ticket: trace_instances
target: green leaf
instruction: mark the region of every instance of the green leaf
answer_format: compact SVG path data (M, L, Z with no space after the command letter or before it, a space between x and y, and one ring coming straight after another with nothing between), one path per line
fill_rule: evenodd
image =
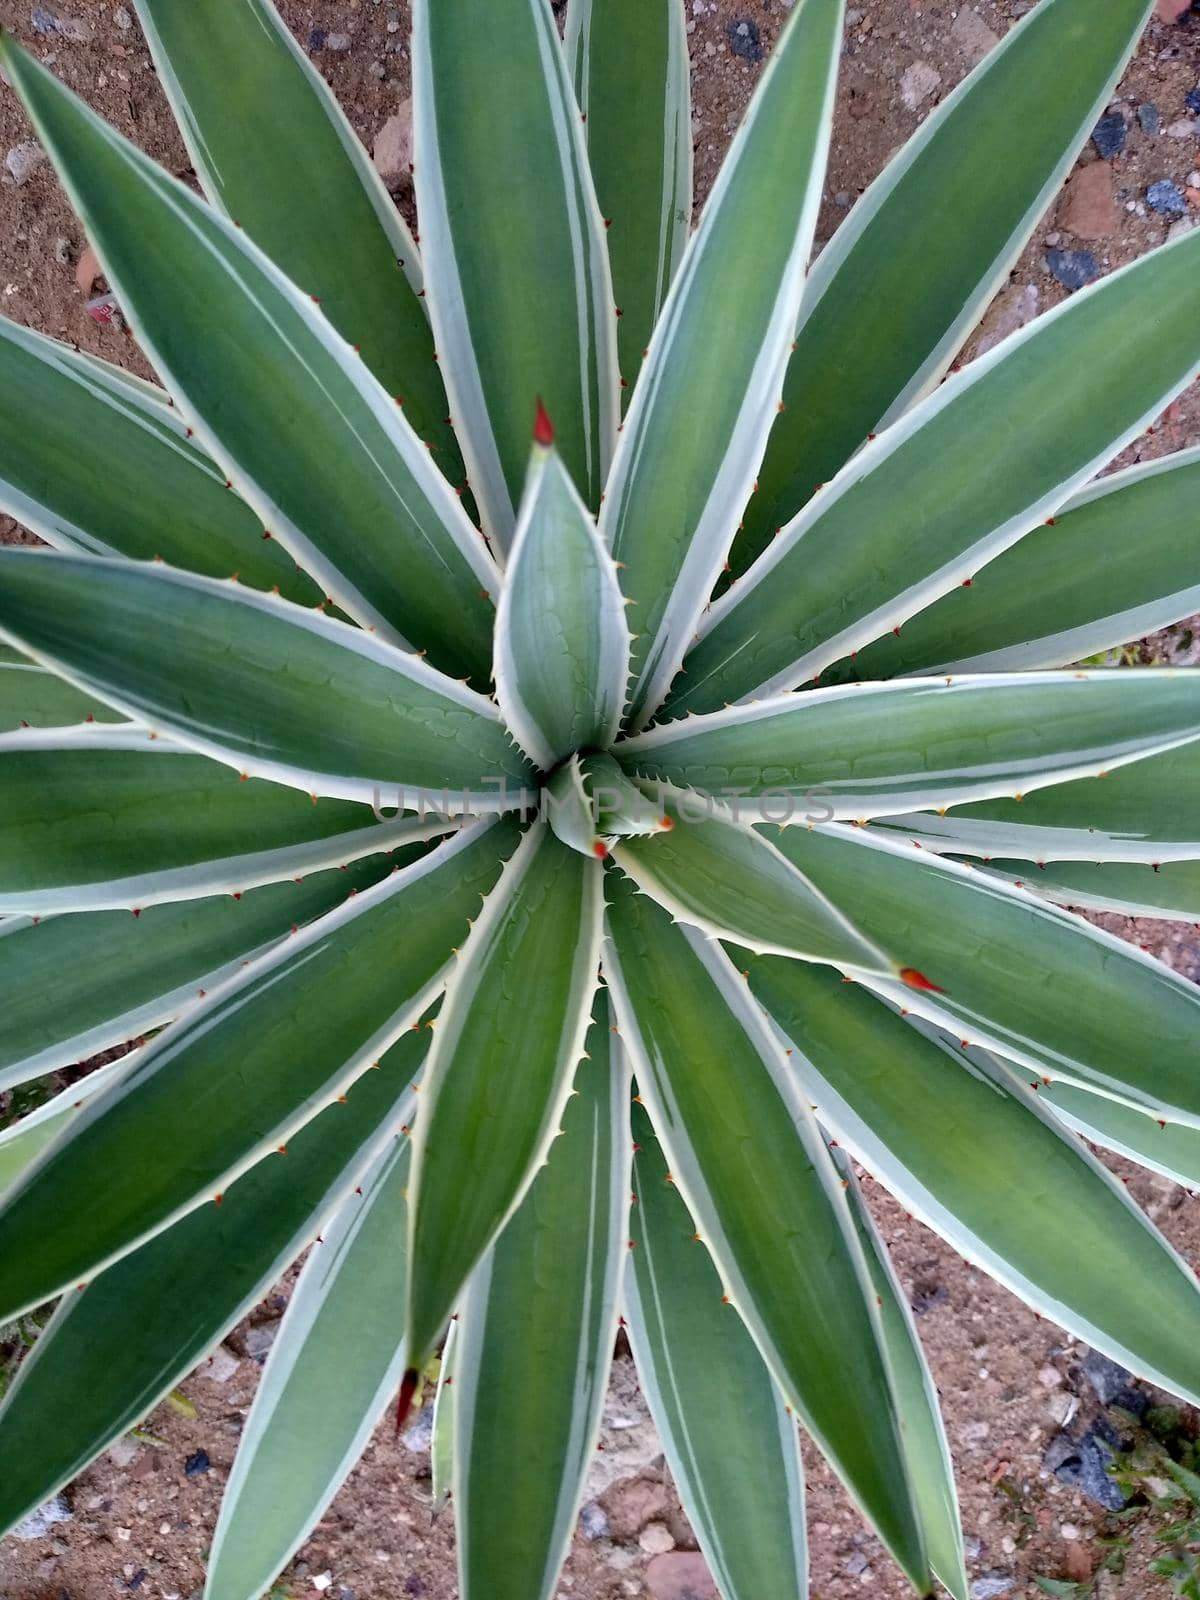
M457 1321L451 1319L440 1357L439 1379L434 1405L431 1445L431 1477L432 1517L438 1516L451 1498L456 1418L456 1391L454 1385L457 1339L456 1335Z
M1090 1141L1159 1172L1190 1189L1200 1188L1200 1130L1160 1121L1153 1116L1066 1083L1043 1085L1040 1096L1066 1125Z
M156 391L117 368L0 317L0 435L6 441L0 471L0 506L59 550L163 560L217 578L237 572L250 587L280 590L289 598L312 606L323 594L276 541L263 539L260 520L238 495L228 492L225 473L189 441L190 430L162 391Z
M617 837L665 832L674 826L672 819L644 795L606 752L584 756L574 755L555 772L543 787L543 802L550 825L561 840L584 855L604 857Z
M669 708L671 715L715 709L730 701L799 686L850 652L866 646L958 586L1058 510L1109 460L1140 434L1200 368L1200 236L1187 236L1150 253L1057 307L962 371L859 452L840 474L785 528L754 568L712 607ZM1137 341L1127 336L1134 323L1142 330Z
M500 551L509 548L528 461L529 428L539 396L555 420L563 461L586 503L595 511L608 470L619 412L614 305L604 232L588 167L581 126L553 14L543 0L415 0L412 41L416 194L432 324L472 489L481 507L485 529Z
M205 1600L241 1600L264 1593L314 1527L365 1447L400 1378L406 1261L403 1240L411 1143L393 1139L320 1235L299 1278L268 1360L231 1469L208 1563Z
M1041 1105L1033 1090L978 1051L969 1059L940 1047L863 989L845 986L799 963L764 957L750 964L750 985L792 1048L792 1066L821 1123L912 1212L964 1255L1053 1321L1154 1382L1189 1396L1200 1390L1200 1294L1193 1274L1116 1181Z
M831 964L841 969L893 975L900 966L871 941L763 836L736 822L707 796L679 794L670 802L667 813L677 826L656 836L623 838L614 845L613 858L638 887L674 916L715 938L735 939L755 949Z
M407 1336L408 1368L419 1370L441 1336L468 1277L530 1187L558 1129L584 1043L597 977L602 910L601 867L562 845L541 818L529 828L474 925L449 981L447 1001L437 1023L415 1141L409 1252L411 1268Z
M757 1005L723 954L700 935L673 927L666 913L614 878L610 894L604 969L638 1085L680 1193L718 1267L725 1289L784 1393L907 1575L924 1595L930 1582L880 1339L882 1331L866 1266L843 1192L797 1082Z
M114 1440L145 1417L281 1276L292 1260L314 1239L326 1218L381 1149L392 1146L412 1104L411 1081L420 1067L425 1036L411 1033L394 1046L378 1073L370 1073L351 1091L347 1103L330 1108L294 1140L286 1157L262 1162L231 1187L222 1206L197 1210L61 1302L55 1317L22 1366L0 1410L7 1466L0 1482L0 1527L10 1527L72 1478Z
M612 559L550 440L554 437L546 427L535 446L497 609L494 672L497 697L508 728L540 768L549 769L579 749L609 746L617 736L625 700L630 644L623 600Z
M1159 866L1145 863L1068 861L1045 864L1003 859L989 861L987 871L1059 906L1140 917L1200 921L1200 860L1167 862Z
M552 1600L569 1546L596 1442L618 1323L618 1299L628 1246L630 1176L629 1077L611 1029L608 1004L601 1000L561 1128L535 1181L482 1264L473 1273L454 1328L454 1493L462 1600ZM512 1450L517 1436L526 1441L519 1452Z
M127 1055L90 1072L83 1078L0 1132L0 1192L11 1185L36 1156L51 1143L74 1118L87 1100L132 1068L133 1058Z
M871 937L902 954L908 968L899 983L869 975L866 982L896 1002L1053 1080L1063 1079L1189 1125L1200 1126L1200 1091L1191 1065L1200 1035L1200 990L1142 951L1020 890L870 829L834 827L780 830L777 847ZM1147 1055L1146 1040L1154 1040L1153 1060Z
M1160 863L1200 858L1200 829L1193 800L1200 777L1200 744L1192 743L1106 773L1101 783L1089 778L1053 786L1022 797L963 806L944 817L921 814L883 818L878 826L920 841L925 849L984 858L1011 856L1034 862L1069 861Z
M388 393L404 396L406 416L451 483L461 480L461 460L446 414L446 398L435 362L432 334L419 294L423 286L419 258L409 229L331 90L267 0L193 0L184 7L167 0L137 0L138 14L160 78L207 197L238 224L295 283L319 297L326 316L341 335L362 350L364 360Z
M999 672L1063 666L1146 636L1200 610L1200 564L1185 533L1200 491L1200 450L1194 448L1096 480L1067 504L1050 525L1038 526L978 573L969 587L957 587L907 622L898 637L891 632L858 652L856 661L838 663L831 672L863 678L890 678L909 671Z
M75 725L89 719L99 722L113 723L122 721L121 715L93 696L82 692L59 676L7 646L0 644L0 734L8 734L22 727L61 727Z
M1099 11L1092 0L1043 0L927 119L861 198L814 266L783 391L787 408L776 423L733 562L740 572L809 498L815 484L831 479L873 430L880 430L935 385L1015 264L1029 236L1072 167L1114 91L1152 7L1148 0L1112 0Z
M635 1106L634 1205L629 1222L633 1251L626 1275L626 1314L638 1375L686 1513L725 1600L806 1600L808 1591L802 1467L797 1424L785 1406L740 1317L722 1302L722 1280L706 1249L696 1240L693 1221L676 1195L647 1115Z
M0 39L0 61L18 92L77 209L140 342L203 444L265 524L347 614L397 644L428 651L435 664L486 682L495 570L480 537L397 405L321 313L244 234L146 157L7 38Z
M923 1352L909 1306L885 1244L873 1220L852 1167L839 1150L833 1157L843 1182L879 1304L884 1344L890 1366L893 1397L897 1408L917 1510L923 1527L932 1569L954 1600L969 1600L962 1532L951 1457L940 1410L939 1395Z
M453 831L446 819L405 816L377 822L368 807L348 801L314 802L294 789L255 780L243 781L229 768L157 740L138 727L107 729L98 726L0 736L0 783L6 802L0 821L0 915L137 907L224 892L239 894L260 884L296 877Z
M135 918L126 911L102 911L44 918L0 919L0 986L5 996L4 1027L0 1042L0 1089L83 1060L166 1023L288 933L340 905L349 894L369 888L390 870L387 857L374 857L341 872L328 872L251 891L238 900L225 896L151 907Z
M0 1307L11 1316L95 1272L219 1194L244 1171L281 1145L350 1087L423 1012L441 988L452 947L463 938L480 896L495 880L504 851L513 847L515 823L478 824L441 849L395 873L253 962L193 1008L142 1053L133 1072L94 1100L61 1140L9 1190L0 1206Z
M317 794L393 808L426 804L443 810L498 809L504 779L524 780L530 769L512 744L493 703L367 633L278 599L163 567L17 550L0 551L0 633L70 680L191 748L244 772Z
M763 454L779 396L801 297L821 194L831 125L843 12L843 0L800 0L771 56L678 270L638 378L606 491L599 527L623 567L622 586L633 601L635 683L629 717L635 728L647 722L668 689L727 556Z
M780 822L867 818L912 807L944 807L973 799L1013 795L1112 769L1200 737L1200 673L1159 669L1152 671L1053 672L894 681L783 695L668 724L623 742L616 752L626 769L644 779L719 795L749 818Z
M571 0L567 14L565 49L583 119L589 162L606 227L616 303L623 309L618 334L620 368L627 383L635 379L689 236L693 205L693 156L687 24L684 0Z

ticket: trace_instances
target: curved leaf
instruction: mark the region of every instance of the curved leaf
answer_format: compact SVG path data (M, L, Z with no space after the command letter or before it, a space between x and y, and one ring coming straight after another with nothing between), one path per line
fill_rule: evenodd
M0 734L7 734L24 727L62 727L76 725L89 720L110 723L122 722L120 714L95 697L80 690L43 666L0 643Z
M1200 860L1168 862L1160 866L1139 862L1055 862L1049 866L1016 860L990 860L987 871L1056 905L1085 910L1112 912L1129 916L1200 921Z
M906 672L945 671L999 672L1063 666L1152 633L1200 610L1200 566L1188 535L1200 490L1200 448L1144 463L1091 484L1064 507L1051 524L1038 526L976 574L970 586L956 588L908 621L898 636L892 632L859 650L854 662L837 663L828 676L891 678Z
M245 889L331 867L453 831L445 819L404 817L379 823L365 806L346 801L313 802L293 789L240 777L228 768L147 736L144 728L85 728L0 736L0 780L6 803L0 819L0 914L131 908Z
M1064 505L1101 467L1139 434L1200 369L1200 237L1186 236L1136 261L1065 302L967 367L861 451L783 531L753 568L711 610L668 710L676 715L803 684L843 656L881 636L962 583Z
M894 1001L1053 1080L1064 1079L1174 1120L1200 1127L1200 1089L1191 1065L1200 1035L1200 990L1139 950L999 880L866 829L834 827L780 830L777 847L871 937L903 951L910 964L906 985L868 975L866 981Z
M300 1275L268 1360L231 1469L208 1563L205 1600L239 1600L266 1592L314 1527L365 1446L400 1377L406 1262L403 1240L411 1143L393 1139L326 1227Z
M164 567L16 550L0 551L0 632L76 684L205 755L250 775L334 798L368 801L377 807L494 810L516 802L500 797L506 779L523 780L529 771L490 701L366 633L283 601Z
M0 59L56 166L143 347L205 446L265 524L348 615L398 644L427 652L439 666L486 681L495 572L482 540L400 409L312 302L240 231L124 139L6 37L0 38Z
M49 1145L74 1118L86 1101L133 1068L131 1053L90 1072L83 1078L0 1132L0 1192L10 1186L39 1153Z
M208 1201L340 1097L423 1012L441 987L452 946L463 937L480 895L491 886L517 831L514 823L478 824L441 849L379 883L254 962L212 993L142 1053L134 1071L99 1096L0 1202L0 1305L8 1315L37 1304L122 1256ZM21 1246L31 1237L40 1240L36 1254ZM415 925L421 941L406 936Z
M118 369L5 318L0 318L0 436L5 441L0 473L0 506L59 550L163 560L217 578L236 572L250 587L279 590L301 604L316 605L323 595L277 542L263 539L259 517L227 487L225 474L188 440L190 432L163 392L156 393Z
M760 491L747 509L746 532L733 551L735 569L742 571L810 497L814 484L829 480L873 431L883 428L936 383L1007 276L1113 94L1151 9L1150 0L1112 0L1099 10L1092 0L1043 0L928 117L862 197L813 267L784 389L786 408L776 423L759 477Z
M736 1308L784 1393L918 1591L928 1593L930 1582L881 1342L882 1330L866 1265L842 1190L805 1101L761 1012L723 954L699 935L672 927L668 914L614 879L609 905L605 971L637 1081L675 1181Z
M325 1218L380 1150L392 1145L412 1106L411 1079L420 1066L424 1036L408 1035L394 1047L380 1068L355 1086L345 1105L333 1106L295 1139L286 1158L263 1161L231 1188L222 1206L197 1210L61 1302L56 1315L21 1368L0 1409L6 1465L0 1484L0 1527L10 1527L66 1483L118 1437L141 1420L249 1310L317 1234Z
M446 399L435 361L432 334L419 295L423 283L416 247L405 222L334 95L267 0L194 0L183 6L164 0L135 0L145 36L196 171L210 200L236 221L294 282L318 296L332 325L363 353L364 361L389 393L404 396L406 416L451 482L461 480L461 461L446 414Z
M1194 1276L1112 1177L1041 1109L1033 1092L1002 1070L990 1071L979 1052L970 1062L939 1047L862 989L845 987L800 964L764 957L750 964L750 985L793 1049L792 1064L822 1123L915 1215L1040 1312L1153 1381L1190 1396L1200 1390L1200 1294Z
M609 746L617 735L625 700L630 644L623 600L612 560L552 444L552 434L539 415L540 438L535 447L497 609L494 670L497 698L509 729L541 769L549 769L579 749Z
M417 199L433 329L472 488L481 506L485 530L500 550L509 548L528 460L528 427L539 395L555 420L563 461L585 502L595 511L607 473L619 411L614 306L606 247L579 120L554 17L543 0L414 0L412 46Z
M1200 672L1160 669L1149 671L1088 671L899 680L783 695L664 725L620 744L616 752L626 769L645 779L724 796L746 817L779 822L827 821L838 817L867 818L912 807L945 807L973 799L1012 795L1107 771L1200 737Z
M722 1280L706 1249L696 1240L693 1221L676 1195L647 1115L635 1106L634 1205L629 1222L633 1252L625 1277L628 1332L640 1380L686 1514L725 1600L807 1600L807 1557L802 1466L797 1426L740 1318L722 1303Z
M715 938L734 939L755 949L831 964L842 969L894 975L901 967L870 940L763 836L736 822L706 796L678 794L667 811L677 825L665 834L619 839L613 851L615 861L640 889L673 915Z
M0 1089L86 1059L170 1021L295 928L329 912L355 892L369 888L391 869L387 858L375 857L341 872L328 872L251 891L237 901L231 895L152 907L135 917L122 910L0 920L0 985L5 995L3 1032L0 1036Z
M608 1003L601 1001L563 1118L561 1137L555 1139L533 1185L469 1283L455 1326L453 1481L462 1600L552 1600L575 1526L585 1478L596 1443L618 1322L618 1298L627 1253L630 1181L629 1078L610 1028ZM516 1432L527 1442L518 1454L511 1447Z
M1200 1188L1200 1130L1162 1122L1142 1112L1063 1082L1042 1087L1041 1097L1061 1121L1088 1140L1154 1170L1190 1189Z
M437 1024L416 1135L409 1226L410 1285L406 1341L409 1369L419 1369L438 1342L467 1278L527 1192L556 1135L582 1050L597 979L602 901L600 866L562 845L541 818L528 829L476 922L449 980L447 1000Z
M599 528L624 569L621 586L634 603L633 691L628 720L635 729L649 720L674 676L728 553L768 439L801 300L828 152L844 0L799 0L774 50L677 272L638 378L606 490Z
M691 226L693 164L689 61L684 0L571 0L567 14L565 45L578 104L583 116L589 163L606 226L615 297L622 311L618 332L619 362L626 383L635 379L687 241Z

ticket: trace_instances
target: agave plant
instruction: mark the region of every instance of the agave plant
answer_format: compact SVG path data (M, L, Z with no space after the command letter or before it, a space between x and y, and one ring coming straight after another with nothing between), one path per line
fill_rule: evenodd
M1200 1182L1200 992L1062 906L1200 917L1200 685L1190 672L1073 670L1070 664L1200 609L1199 451L1095 480L1200 366L1200 231L1117 271L961 370L950 366L1110 98L1151 0L1043 0L917 131L810 268L842 39L842 0L798 0L693 233L686 26L678 0L571 0L563 42L547 0L413 0L417 247L320 77L265 0L137 0L143 27L206 198L159 169L7 37L0 57L71 197L162 390L12 323L0 325L0 502L56 549L0 554L0 1088L137 1037L137 1044L0 1137L0 1321L62 1298L0 1409L0 1524L11 1526L153 1408L312 1242L239 1447L209 1559L209 1600L248 1600L266 1588L314 1526L396 1391L403 1416L442 1348L435 1429L437 1493L453 1492L465 1600L549 1600L571 1541L620 1317L685 1506L726 1600L796 1600L807 1587L798 1423L813 1437L916 1590L967 1594L954 1487L932 1383L850 1156L962 1252L1045 1314L1158 1385L1200 1402L1200 1292L1192 1274L1078 1137Z

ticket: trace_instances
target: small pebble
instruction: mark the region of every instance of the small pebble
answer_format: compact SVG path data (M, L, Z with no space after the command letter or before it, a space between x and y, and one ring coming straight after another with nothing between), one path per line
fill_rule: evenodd
M210 1458L205 1450L199 1449L187 1458L185 1465L185 1475L190 1478L206 1474L210 1469Z
M1187 201L1184 195L1174 182L1165 179L1160 180L1149 186L1146 192L1146 200L1151 209L1160 214L1176 217L1186 215L1188 208Z
M1160 133L1162 125L1161 115L1157 107L1152 103L1144 103L1138 107L1138 120L1143 131L1150 137L1155 137Z
M308 49L313 52L320 51L324 46L327 38L327 34L325 30L319 28L315 28L310 31L308 42Z
M580 1512L580 1529L584 1537L590 1540L607 1537L610 1530L609 1520L602 1507L595 1500L584 1504Z
M1186 93L1184 98L1184 102L1187 109L1195 113L1200 113L1200 86Z
M352 42L349 34L340 32L327 34L324 47L333 52L343 52L349 50Z
M759 29L754 21L747 19L740 19L728 23L726 31L731 47L736 55L756 63L762 59L763 51Z
M53 13L41 6L33 6L31 13L31 25L35 33L41 35L49 34L57 31L57 19Z
M1119 111L1105 114L1097 124L1092 135L1093 142L1101 157L1108 159L1121 153L1126 146L1127 132L1124 117Z
M125 6L121 6L114 12L114 22L117 28L122 31L128 31L132 28L133 22L132 16Z
M1046 264L1053 277L1066 288L1073 292L1082 288L1100 276L1100 266L1091 251L1052 249L1046 251Z
M31 139L9 149L5 158L5 165L15 184L19 187L48 160L47 155L41 144Z

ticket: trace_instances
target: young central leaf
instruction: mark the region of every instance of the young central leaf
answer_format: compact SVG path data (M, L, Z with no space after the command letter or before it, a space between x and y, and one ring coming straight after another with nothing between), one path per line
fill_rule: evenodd
M631 644L615 566L554 447L554 436L547 414L539 405L533 454L497 617L495 656L496 691L507 725L527 752L542 768L550 768L580 748L609 745L616 737L624 702Z

